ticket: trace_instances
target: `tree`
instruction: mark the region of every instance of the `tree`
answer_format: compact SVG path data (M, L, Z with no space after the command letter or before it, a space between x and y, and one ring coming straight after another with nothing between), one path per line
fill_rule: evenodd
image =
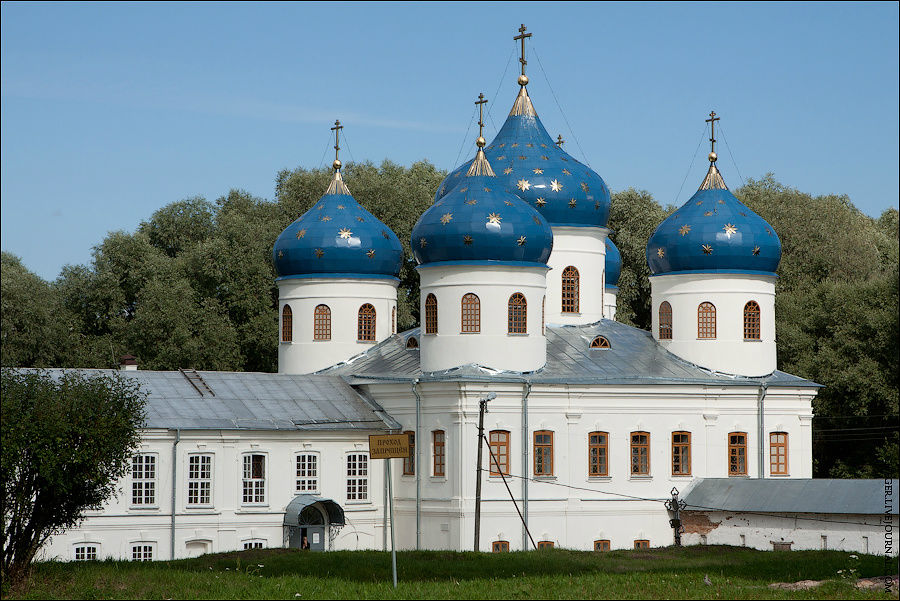
M143 424L145 396L135 381L120 375L89 375L74 371L64 373L2 368L0 429L0 471L3 489L2 527L0 531L3 547L2 574L4 582L17 583L26 578L35 555L50 536L77 525L87 509L98 508L115 493L118 480L126 475L131 455L139 440L138 428Z

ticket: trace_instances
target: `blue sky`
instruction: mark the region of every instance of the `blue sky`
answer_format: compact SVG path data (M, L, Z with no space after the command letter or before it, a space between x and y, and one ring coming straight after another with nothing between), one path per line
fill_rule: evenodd
M213 199L236 187L271 200L278 169L329 164L332 122L339 117L346 126L347 160L390 160L406 165L423 158L449 170L472 154L474 100L480 91L489 98L488 140L502 123L517 92L514 35L521 22L533 33L528 56L529 91L548 132L564 134L569 152L592 166L615 191L632 186L650 191L660 203L684 203L705 172L704 119L712 108L719 114L726 145L720 143L720 167L730 187L771 172L783 183L813 194L846 193L861 210L873 216L898 205L898 3L612 3L332 4L2 3L0 86L0 163L2 167L2 249L21 256L28 267L46 279L54 279L64 264L89 262L91 249L112 229L132 231L162 205L197 194Z

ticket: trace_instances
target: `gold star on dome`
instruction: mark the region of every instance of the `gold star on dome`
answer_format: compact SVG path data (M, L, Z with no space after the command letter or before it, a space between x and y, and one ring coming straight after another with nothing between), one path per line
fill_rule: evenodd
M580 183L582 189L585 193L589 192L590 189L587 183L583 182Z
M708 216L713 216L713 211L707 211L704 214L704 216L710 217Z
M502 218L499 214L495 213L490 213L488 217L488 222L486 223L496 224L500 224L500 222Z
M315 250L315 255L317 258L321 258L324 254L324 252L322 249L318 248L316 249Z
M536 225L541 225L541 223L540 219L536 216L531 217Z
M540 175L543 174L543 170L539 168L535 168L534 170L533 168L533 173L536 174Z
M546 206L546 200L542 197L538 197L536 200L536 205L540 207L543 207L545 204Z
M665 249L663 248L659 248L658 247L657 252L658 257L663 258L665 255Z
M513 206L513 203L510 201L506 200L505 202L504 200L504 204L508 206Z
M443 195L444 195L446 187L445 185L442 185L440 189L440 194Z
M522 191L526 191L530 189L531 185L527 180L523 179L522 179L517 182L517 187Z
M463 241L465 245L471 245L473 241L472 236L470 235L464 235Z
M508 174L512 172L514 170L510 167L508 167L504 169L503 173L508 175Z
M548 148L548 147L545 143L541 143L540 146L543 148Z
M732 224L729 223L722 227L724 231L729 238L734 234L737 232L737 227Z
M321 216L321 221L326 222L331 220L331 217L326 215L322 217Z
M757 246L752 250L752 252L754 256L758 256L760 253L760 248L761 247Z
M687 235L691 230L691 226L689 225L682 225L679 229L679 233L682 237L683 236Z
M564 157L560 157L561 160L567 162L568 162L568 159Z
M522 155L519 155L518 158L520 160L526 160L526 156Z
M499 155L496 160L504 160L506 158L505 155Z
M501 143L499 146L499 148L502 148L506 146L506 144L505 143Z
M568 204L570 208L575 208L577 203L575 198L571 198Z
M317 210L320 210L324 209L324 204L321 204L317 206Z
M475 199L470 199L466 201L467 206L468 205L475 205L477 204L477 200Z
M704 253L704 254L708 255L712 254L713 250L713 249L710 245L706 244L705 244L701 246Z
M556 192L558 192L562 190L563 186L558 180L555 179L551 181L551 189Z
M340 210L341 210L345 209L344 205L339 204L336 208Z
M488 187L484 187L483 190L485 192L491 192L492 190L492 189Z
M718 204L724 204L722 205L726 204L725 200L723 199L719 199L718 202Z
M374 249L371 249L366 253L368 258L374 258L375 254L375 250Z
M278 258L283 258L284 255L282 250L279 250L278 254Z
M453 177L457 178L460 177L460 173L458 172L457 172L453 174Z
M745 212L741 211L740 213L739 211L739 215L746 217L747 217L747 214Z
M566 175L571 175L571 174L567 169L563 169L562 172Z
M382 230L382 235L385 239L389 239L389 236L386 231Z
M425 248L426 247L428 243L426 239L427 238L422 237L421 239L420 237L420 246L421 248Z
M523 235L518 238L517 243L520 246L524 246L526 243L526 236Z
M699 206L703 204L703 201L701 200L695 202L696 205Z
M467 186L460 189L460 193L464 193L467 192L468 188Z
M364 222L364 220L361 216L357 216L357 218L356 218L358 222Z
M766 228L766 233L770 236L772 236L773 235L771 230L768 228Z
M594 205L594 209L597 210L599 210L601 205L599 201L596 201Z
M297 239L301 239L305 236L306 232L306 229L302 229L298 231L296 235Z
M512 145L511 143L511 148L514 148L519 146L519 144L517 143L513 143Z
M525 145L529 148L533 148L534 146L534 144L533 143L529 143Z
M349 239L352 235L352 231L347 228L341 228L339 231L340 238L345 239Z
M453 217L452 213L445 213L441 218L440 220L443 225L445 225L451 221Z
M545 155L541 155L541 159L545 160L549 160L549 157Z

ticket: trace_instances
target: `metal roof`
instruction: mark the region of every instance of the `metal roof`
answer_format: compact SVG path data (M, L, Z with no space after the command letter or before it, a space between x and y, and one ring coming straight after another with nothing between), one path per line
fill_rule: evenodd
M887 509L895 516L898 512L898 480L873 479L865 480L835 479L783 479L705 478L697 481L689 488L683 498L687 505L687 510L717 510L754 512L845 514L884 514ZM890 486L890 494L886 492Z
M319 373L341 375L355 382L387 380L454 381L528 381L534 383L597 384L615 385L644 384L681 384L757 386L764 382L770 387L820 387L817 383L779 371L763 378L752 378L715 373L683 360L661 347L649 332L611 320L603 320L593 324L578 326L547 326L547 364L539 370L532 372L499 371L472 364L437 372L422 372L419 360L419 349L406 349L406 341L411 337L419 337L419 328L394 335L366 352ZM610 349L590 349L590 342L600 334L610 341Z
M59 375L67 371L82 371L89 374L117 374L136 380L148 394L145 428L252 430L371 430L397 429L401 426L373 401L358 394L349 384L339 377L323 375L296 375L252 372L197 372L215 395L201 394L180 371L116 370L81 370L56 368L45 371Z

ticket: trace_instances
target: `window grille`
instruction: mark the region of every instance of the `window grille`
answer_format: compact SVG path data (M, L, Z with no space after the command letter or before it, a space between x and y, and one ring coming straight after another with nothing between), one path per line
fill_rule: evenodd
M649 549L649 540L643 539L637 539L639 540L634 540L634 549Z
M376 341L376 312L373 305L366 303L361 306L358 313L358 341Z
M438 308L436 296L433 294L428 294L425 303L425 334L438 334Z
M308 493L318 493L319 489L318 485L319 459L318 453L301 453L296 456L296 491Z
M760 308L757 302L751 300L745 304L743 315L744 319L744 340L758 340L761 338L760 315Z
M212 456L208 454L193 454L188 456L188 505L207 505L211 504L211 494L212 472L211 468L212 460Z
M265 503L265 497L266 459L265 455L259 454L249 454L243 456L242 502L245 504L258 504Z
M416 337L411 337L407 339L406 346L407 349L418 349L419 347L418 341Z
M672 317L672 308L669 302L663 301L659 307L659 339L664 340L671 340L673 332Z
M490 450L493 456L488 458L491 476L500 476L501 472L505 475L509 475L509 431L504 431L496 430L489 433Z
M509 552L509 541L492 541L492 552L497 553L505 552Z
M703 339L716 339L716 308L711 302L703 302L698 307L698 338Z
M729 476L738 476L747 474L747 452L746 433L742 432L733 432L728 435L729 446L728 444L729 462Z
M480 300L478 296L472 293L467 293L462 297L461 304L461 333L480 333Z
M445 452L445 432L442 430L436 430L432 432L433 440L433 475L436 477L445 477L445 472L446 455Z
M691 475L691 460L690 456L691 442L691 436L690 432L672 432L672 475Z
M403 433L409 436L409 455L403 458L403 475L415 475L415 433L412 431L406 431Z
M392 313L391 318L392 328L391 332L392 334L396 334L397 330L396 311L396 307L392 307Z
M537 545L537 549L539 550L550 549L554 548L555 545L553 541L549 541L546 540L542 541L538 541Z
M282 311L282 342L292 342L292 311L289 305L285 304Z
M153 549L152 545L144 544L132 545L132 561L152 561L153 557Z
M599 477L608 476L608 434L605 432L591 432L589 435L589 476L594 477Z
M156 504L155 492L156 476L156 456L149 454L139 454L132 457L132 505L139 506L152 506Z
M527 334L527 302L525 296L521 293L517 292L510 296L508 303L508 334Z
M550 431L536 431L534 435L534 476L553 476L553 433Z
M347 455L347 501L364 501L368 500L368 454L355 453Z
M314 314L314 340L331 340L331 310L327 305L321 304L315 307Z
M611 347L609 340L603 336L597 336L592 340L590 344L590 348L605 349L610 349Z
M772 432L770 435L770 473L773 475L788 475L788 434L785 432Z
M97 559L97 547L92 545L75 546L75 561L91 561Z
M252 541L244 541L242 545L243 549L246 550L256 549L260 549L264 548L264 541L259 541L254 540Z
M649 475L650 471L649 465L650 435L648 432L632 432L630 436L631 440L631 475Z
M579 313L579 294L580 276L578 270L573 266L569 266L564 269L561 277L562 281L561 309L562 313Z
M610 551L610 540L606 539L594 540L594 551L602 551L600 552Z

